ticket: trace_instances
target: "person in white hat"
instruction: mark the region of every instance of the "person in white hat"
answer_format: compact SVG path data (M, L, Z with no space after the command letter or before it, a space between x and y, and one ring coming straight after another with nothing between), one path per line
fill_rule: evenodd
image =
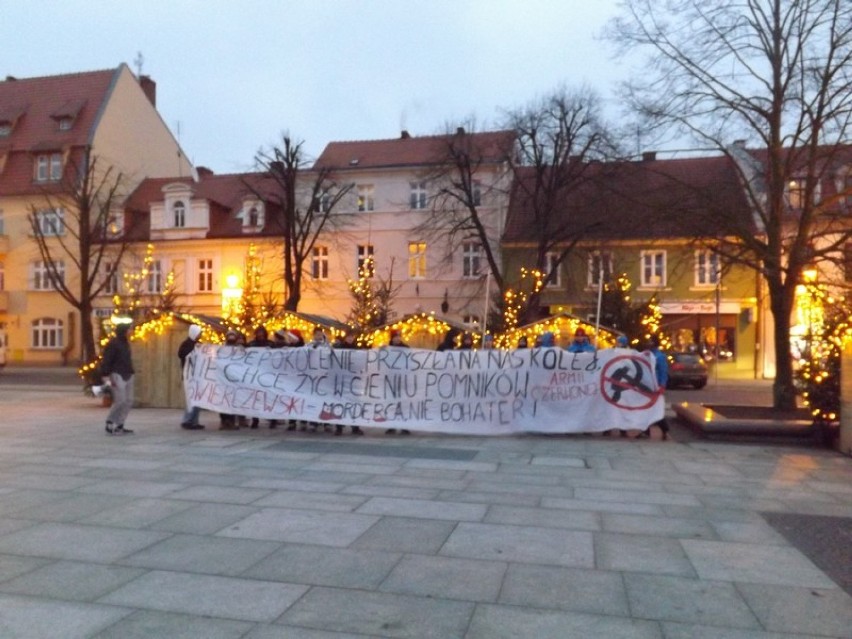
M190 325L188 332L188 336L180 345L178 351L178 357L180 361L181 371L183 371L187 358L200 340L202 332L202 328L197 325ZM181 422L181 427L190 430L197 430L205 428L199 422L200 407L192 405L188 403Z

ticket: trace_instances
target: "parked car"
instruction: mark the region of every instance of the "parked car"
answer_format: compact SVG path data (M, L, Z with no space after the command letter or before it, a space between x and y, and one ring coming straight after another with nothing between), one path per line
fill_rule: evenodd
M700 389L706 386L708 378L708 368L706 363L699 353L683 352L666 353L669 365L669 374L667 388L675 388L681 386L691 386L696 389Z

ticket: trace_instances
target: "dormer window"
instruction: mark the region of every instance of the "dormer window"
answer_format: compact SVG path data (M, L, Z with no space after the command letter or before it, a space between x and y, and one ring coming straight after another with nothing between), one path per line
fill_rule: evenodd
M62 154L58 152L37 155L35 162L35 180L38 182L52 182L59 181L62 176Z
M173 223L173 228L184 228L186 225L186 208L184 202L179 200L172 205Z
M243 207L237 217L242 220L242 224L245 231L249 232L258 230L264 226L264 210L263 203L253 200L244 202Z
M73 124L73 119L70 117L63 117L58 120L58 129L61 131L67 131L71 129Z
M0 137L7 137L11 134L12 128L12 124L9 122L0 122Z

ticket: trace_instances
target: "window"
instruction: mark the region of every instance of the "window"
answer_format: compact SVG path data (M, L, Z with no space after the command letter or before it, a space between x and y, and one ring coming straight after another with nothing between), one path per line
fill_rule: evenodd
M70 117L63 117L58 120L58 129L61 131L66 131L70 130L73 124L73 119Z
M51 153L49 154L41 154L36 157L36 162L35 179L40 182L53 181L59 181L62 176L62 153Z
M848 283L852 282L852 243L845 245L844 250L844 281Z
M549 288L555 288L561 286L561 280L560 265L558 261L560 257L558 253L548 252L545 257L545 271L546 278L545 286Z
M415 279L424 278L426 275L426 250L427 246L425 242L409 242L408 260L409 264L409 279Z
M11 123L7 122L0 122L0 137L8 137L11 133L12 127Z
M357 185L357 205L358 211L374 211L374 189L373 185Z
M248 226L255 227L259 226L259 213L257 207L252 207L248 212L247 218L247 222Z
M59 236L64 234L64 211L61 209L47 209L36 212L36 220L39 234L44 237L55 236Z
M101 291L105 294L113 295L119 292L117 269L113 270L113 264L110 262L104 262L103 267L104 277L107 283Z
M358 259L357 260L357 265L359 277L373 277L375 274L374 249L373 245L358 245L357 250Z
M186 226L186 209L183 201L176 201L173 205L172 209L173 213L173 226L176 228L182 228Z
M62 320L51 318L39 318L32 322L31 346L35 349L57 349L64 347L63 336L63 324Z
M312 250L311 273L312 278L318 280L327 280L329 276L328 247L322 246L315 246Z
M427 204L427 199L426 182L417 182L415 183L410 183L410 208L414 210L425 209Z
M709 250L700 250L695 252L695 286L700 287L714 286L719 282L720 268L720 264L719 255Z
M4 291L5 289L5 267L3 262L0 262L0 292Z
M213 259L198 259L198 284L197 291L200 293L213 291Z
M31 290L44 291L55 290L56 286L51 275L46 262L42 261L37 261L32 264L31 271L32 275L31 280ZM57 260L54 264L59 282L64 282L64 277L65 271L64 266L64 262Z
M331 211L333 198L332 198L331 194L325 191L320 194L319 199L319 203L318 208L321 213L328 213Z
M596 288L600 286L601 282L601 276L603 276L603 282L610 280L612 276L612 254L608 252L594 251L589 254L588 261L587 283L590 288Z
M661 287L666 285L666 251L643 251L641 254L641 286L646 287Z
M146 283L147 292L151 294L157 294L161 293L163 288L162 275L162 265L160 260L153 260L149 266Z
M463 242L462 247L463 271L463 277L470 279L478 278L481 274L481 270L482 248L480 244L476 242Z
M0 209L0 235L4 235L5 233L4 216L3 211L4 210Z
M463 316L462 321L464 324L472 327L480 325L480 316L471 314L467 314Z
M789 205L791 209L802 209L806 203L806 196L807 178L794 178L789 181L787 185L787 196ZM812 198L819 200L820 196L820 185L818 181L815 186Z
M481 190L481 185L479 181L474 181L471 186L472 192L471 191L472 201L473 206L480 206L482 201Z

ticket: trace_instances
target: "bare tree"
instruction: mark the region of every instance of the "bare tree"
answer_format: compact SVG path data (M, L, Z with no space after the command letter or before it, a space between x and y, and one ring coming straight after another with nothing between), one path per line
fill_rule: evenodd
M631 104L643 117L647 131L664 130L678 135L689 134L703 146L715 148L735 161L753 211L753 220L719 217L720 239L714 245L724 259L747 264L757 270L766 282L775 327L774 348L777 369L773 392L774 407L787 410L796 406L789 336L796 286L801 283L803 269L826 258L832 258L849 237L848 225L830 214L839 193L824 190L829 178L836 178L839 165L849 166L848 145L852 112L852 4L847 0L694 0L624 0L624 14L611 23L607 34L625 51L643 47L651 57L626 88ZM758 150L747 153L743 144L731 144L738 139ZM795 198L789 186L796 186Z
M574 90L561 89L522 108L507 112L504 125L503 146L499 157L507 169L487 188L495 193L501 189L509 201L510 212L504 228L501 224L497 235L494 226L483 214L482 202L488 202L477 179L486 160L494 161L492 148L489 156L474 136L459 128L457 134L448 136L441 176L435 176L442 186L433 210L432 227L447 234L453 247L462 239L474 238L480 244L500 297L517 273L507 273L500 252L502 242L521 231L524 242L533 246L531 261L524 266L544 273L546 278L552 277L573 248L599 221L581 221L570 214L571 196L581 187L602 177L601 169L589 170L592 163L615 156L614 140L602 120L600 99L586 87ZM530 295L519 318L520 323L528 321L539 305L540 293Z
M116 277L122 258L128 247L117 213L125 195L125 177L112 166L103 166L99 158L86 150L83 154L70 160L58 188L43 192L41 205L31 205L28 218L49 283L67 303L79 312L82 362L91 362L96 356L93 317L93 301ZM73 268L66 269L66 260ZM66 277L66 271L75 274Z
M285 133L280 146L258 152L255 159L263 175L258 183L246 182L246 187L269 206L268 218L280 233L283 241L283 254L285 291L284 310L297 311L301 297L303 270L319 237L341 225L342 218L333 214L336 206L352 188L353 184L338 184L329 168L310 169L301 141L296 141Z

